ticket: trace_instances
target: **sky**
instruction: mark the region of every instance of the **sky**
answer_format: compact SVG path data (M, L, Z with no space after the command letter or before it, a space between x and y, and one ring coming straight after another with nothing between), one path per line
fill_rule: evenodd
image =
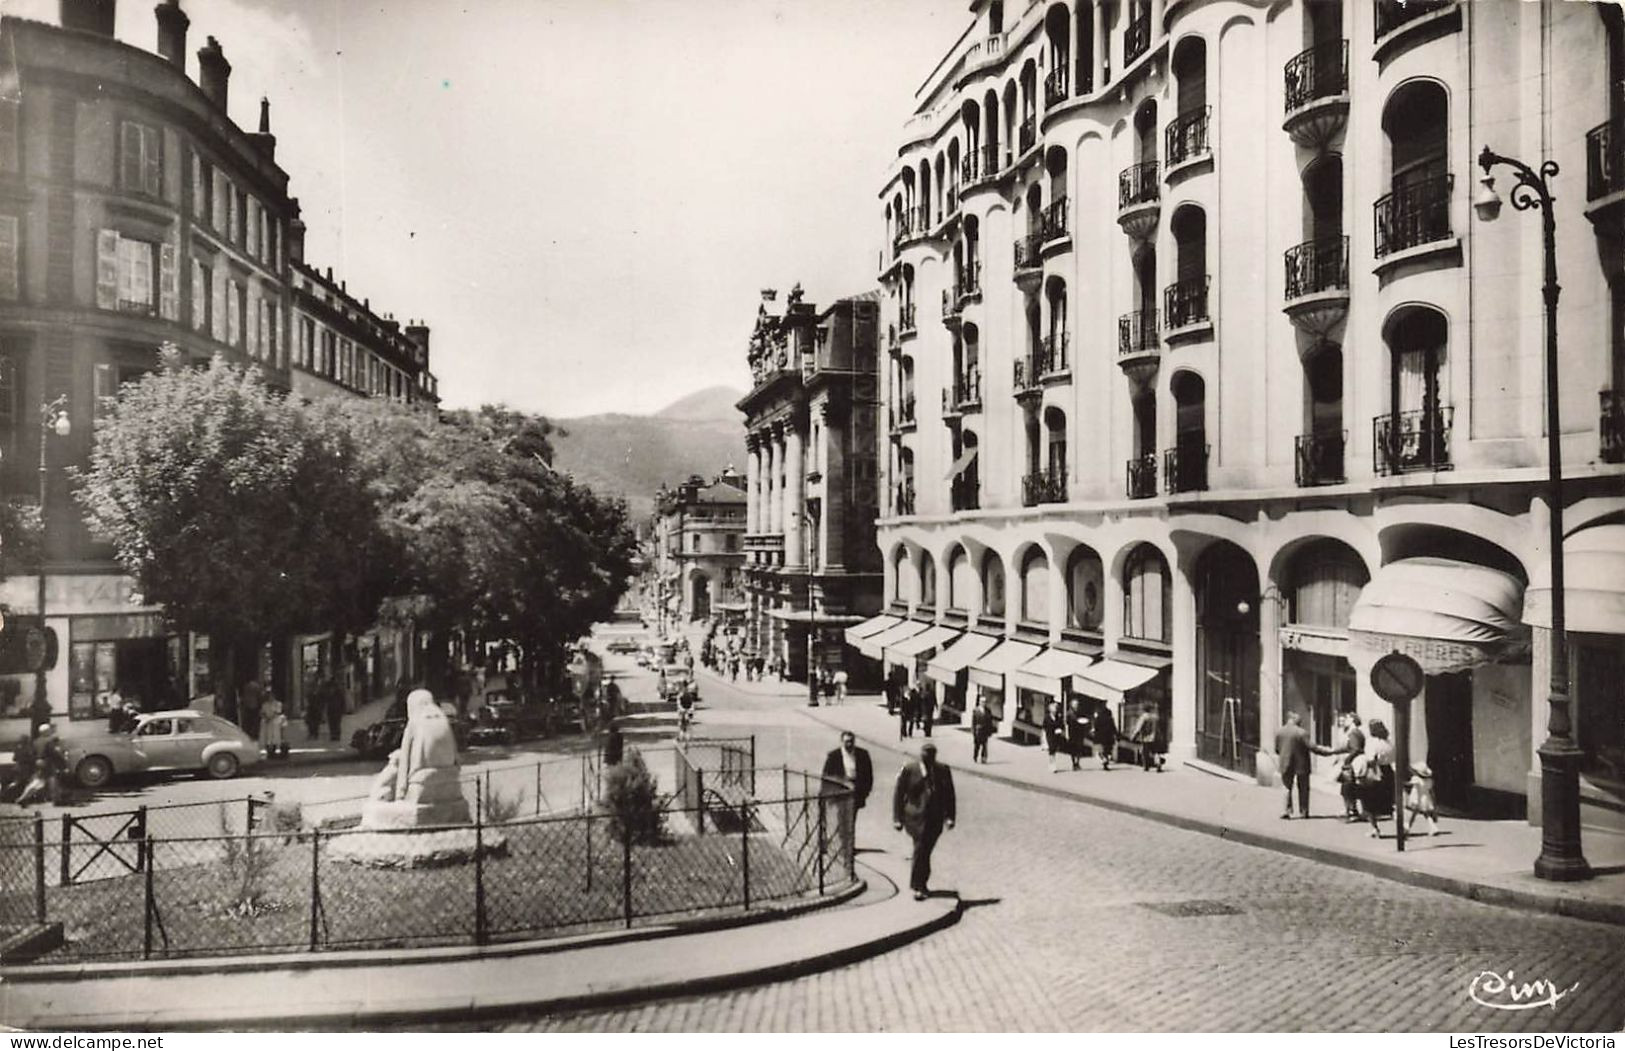
M252 131L262 94L270 99L278 155L308 225L306 261L343 279L380 314L423 319L432 327L431 363L449 407L495 401L561 418L610 411L648 412L713 383L746 389L745 345L764 286L786 291L798 280L817 304L875 287L883 225L877 195L920 84L970 21L968 0L300 0L181 0L189 16L188 74L197 76L196 50L215 34L231 64L229 115ZM153 0L120 0L116 29L121 41L154 49ZM0 10L56 22L57 0L0 0Z

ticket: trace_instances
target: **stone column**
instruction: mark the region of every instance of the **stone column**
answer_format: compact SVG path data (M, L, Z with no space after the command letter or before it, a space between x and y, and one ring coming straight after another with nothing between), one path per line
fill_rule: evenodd
M1104 22L1103 0L1095 0L1092 11L1093 25L1093 35L1091 43L1091 64L1092 76L1097 88L1103 88L1105 83L1105 68L1109 54L1109 41L1107 37L1107 28Z
M758 524L761 532L771 534L779 532L779 516L777 510L780 503L776 478L779 467L776 444L771 430L764 432L762 440L762 475L759 499Z
M784 511L785 563L787 567L803 567L807 565L803 516L805 505L806 472L804 438L800 429L792 424L785 429L785 453L786 489Z
M758 533L759 507L760 457L758 441L754 435L747 436L746 483L747 506L746 511L746 535Z
M772 524L772 532L781 536L785 533L784 510L787 500L786 492L788 480L784 429L782 425L776 425L773 431L773 459L772 480L773 488L770 501Z
M1171 630L1173 665L1171 671L1172 712L1168 729L1170 761L1177 762L1194 757L1196 752L1196 712L1198 703L1196 673L1196 609L1194 591L1183 566L1176 560L1170 560L1171 586Z

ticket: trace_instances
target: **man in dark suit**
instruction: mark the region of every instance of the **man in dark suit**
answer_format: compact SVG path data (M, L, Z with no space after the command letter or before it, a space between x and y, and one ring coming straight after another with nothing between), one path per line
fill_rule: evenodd
M1309 777L1311 761L1311 748L1308 734L1301 725L1301 714L1294 709L1287 713L1285 722L1276 733L1274 743L1280 775L1286 792L1285 808L1282 815L1283 819L1291 819L1294 783L1296 783L1300 817L1309 818Z
M913 854L910 883L916 901L928 898L931 854L942 831L954 827L956 816L956 801L951 773L947 767L937 762L935 744L929 741L921 746L919 759L905 764L898 774L893 796L893 821L896 829L906 829L913 841Z
M854 845L856 812L864 806L873 786L872 762L868 751L856 746L854 733L844 730L841 735L841 746L828 752L822 768L821 797L836 796L840 798L825 800L825 805L831 808L836 842L842 844L846 855L850 858Z

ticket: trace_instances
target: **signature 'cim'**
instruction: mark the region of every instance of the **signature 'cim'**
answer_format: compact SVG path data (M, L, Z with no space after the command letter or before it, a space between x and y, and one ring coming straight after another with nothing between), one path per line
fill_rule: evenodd
M1493 971L1481 971L1473 979L1469 988L1469 997L1481 1006L1497 1010L1516 1011L1527 1010L1544 1006L1555 1009L1560 1000L1578 988L1579 982L1560 990L1555 982L1543 978L1528 982L1515 982L1515 973L1509 970L1504 976Z

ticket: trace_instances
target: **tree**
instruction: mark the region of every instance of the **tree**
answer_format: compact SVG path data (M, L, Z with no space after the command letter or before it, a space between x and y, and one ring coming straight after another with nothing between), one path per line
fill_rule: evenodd
M256 369L231 366L218 357L205 368L188 368L179 354L166 346L159 370L126 387L100 416L89 468L74 473L91 530L112 544L117 559L149 601L162 605L176 629L209 633L220 711L235 715L236 655L270 637L365 619L368 596L377 592L376 568L389 543L379 533L375 496L352 436L268 389Z

